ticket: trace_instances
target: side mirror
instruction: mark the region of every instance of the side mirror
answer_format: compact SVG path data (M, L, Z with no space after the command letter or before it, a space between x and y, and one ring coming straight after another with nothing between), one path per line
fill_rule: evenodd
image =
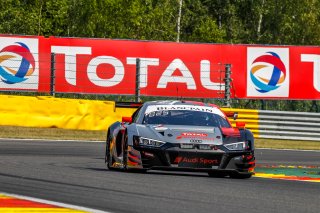
M225 114L228 118L233 117L234 121L235 120L238 118L238 112L225 112Z
M128 123L132 123L132 117L122 117L122 122Z
M238 112L235 112L233 115L233 119L236 120L238 117Z
M236 127L240 129L244 129L245 127L245 123L243 122L236 122Z

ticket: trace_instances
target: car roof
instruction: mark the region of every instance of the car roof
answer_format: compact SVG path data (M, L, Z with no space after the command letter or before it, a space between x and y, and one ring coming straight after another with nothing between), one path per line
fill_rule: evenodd
M187 105L204 106L209 107L220 108L217 105L209 103L197 102L198 101L181 100L162 100L160 101L153 101L145 102L144 104L145 106L152 105Z

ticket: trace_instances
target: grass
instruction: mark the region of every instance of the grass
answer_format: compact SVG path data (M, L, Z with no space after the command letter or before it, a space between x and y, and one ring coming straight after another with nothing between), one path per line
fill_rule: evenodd
M265 148L284 149L288 149L307 150L320 150L320 141L311 141L291 140L287 140L269 139L265 139L257 138L255 141L255 147L258 148Z
M5 126L0 126L0 138L18 138L47 139L51 139L74 140L99 141L105 141L106 135L106 131L98 131L76 130L72 130L53 128L33 128L27 127ZM255 142L255 148L264 148L287 149L291 149L316 150L320 150L320 141L303 141L283 140L267 139L263 139L257 138Z
M73 140L77 140L100 141L104 141L106 137L106 131L97 131L77 130L73 130L54 128L38 128L28 127L6 126L0 126L0 138L16 138L20 139L24 138L33 139L50 139Z

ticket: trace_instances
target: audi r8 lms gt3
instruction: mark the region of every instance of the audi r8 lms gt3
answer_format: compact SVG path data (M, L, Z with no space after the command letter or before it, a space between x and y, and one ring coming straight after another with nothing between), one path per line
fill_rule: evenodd
M133 113L132 117L123 117L122 122L115 122L108 129L106 144L106 150L105 161L109 169L136 170L144 171L149 170L172 170L195 171L207 172L210 176L221 177L228 175L235 178L247 178L251 177L255 165L254 148L254 139L252 133L242 125L239 124L237 128L233 128L225 113L216 105L197 102L185 101L153 101L144 103Z

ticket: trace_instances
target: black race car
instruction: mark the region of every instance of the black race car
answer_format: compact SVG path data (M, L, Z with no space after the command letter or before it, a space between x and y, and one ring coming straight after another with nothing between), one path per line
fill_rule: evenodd
M153 101L144 103L133 113L132 117L123 117L122 122L115 122L109 127L107 135L105 161L109 169L133 170L137 171L158 170L174 170L207 172L211 176L218 177L229 176L235 178L251 178L255 166L254 147L254 141L253 134L247 129L245 129L243 124L238 123L237 128L233 128L225 113L216 105L190 101Z

